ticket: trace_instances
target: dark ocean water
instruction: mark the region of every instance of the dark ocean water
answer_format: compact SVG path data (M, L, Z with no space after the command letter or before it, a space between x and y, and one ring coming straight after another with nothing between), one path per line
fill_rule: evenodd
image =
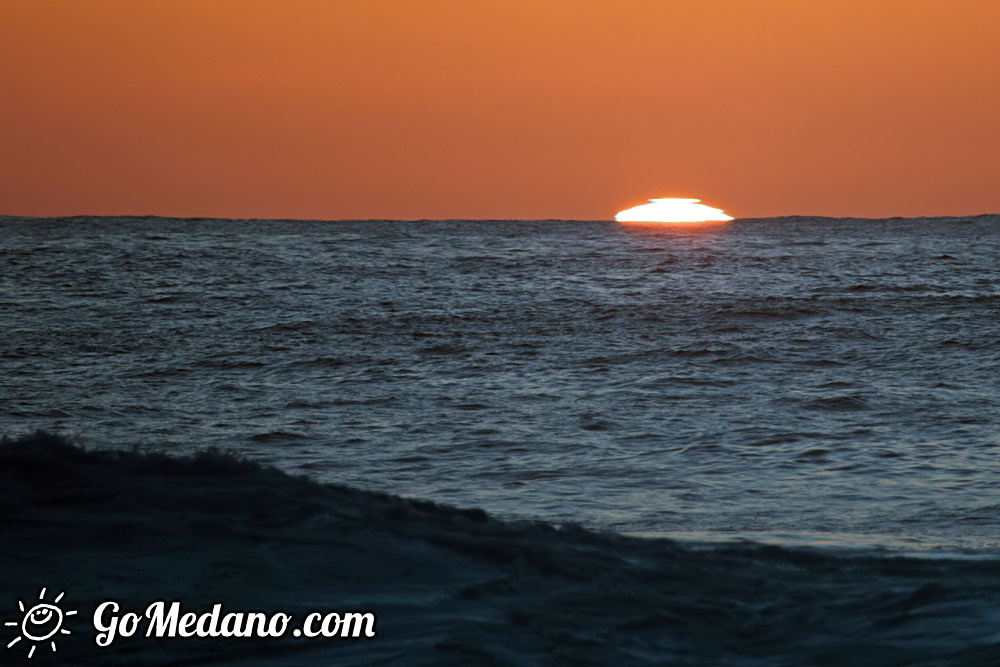
M536 518L634 534L717 540L745 539L790 545L879 546L908 550L1000 554L1000 215L957 219L758 219L698 230L626 227L610 222L516 221L327 222L191 220L151 218L0 219L0 314L3 320L0 431L12 435L41 428L75 435L93 447L144 446L182 453L217 445L316 479L486 510L500 517Z
M327 222L82 218L59 220L0 218L0 432L13 437L0 442L0 663L100 665L780 665L1000 665L1000 215L970 218L866 220L802 218L744 220L704 229L630 227L608 222L522 221ZM311 610L368 610L379 615L376 640L159 640L136 637L99 649L89 618L106 599L141 613L150 600L179 600L186 610L284 610L300 619ZM19 633L18 601L49 599L62 591L71 635L58 635L59 651ZM203 452L221 446L267 466ZM74 437L92 452L76 449L38 428Z

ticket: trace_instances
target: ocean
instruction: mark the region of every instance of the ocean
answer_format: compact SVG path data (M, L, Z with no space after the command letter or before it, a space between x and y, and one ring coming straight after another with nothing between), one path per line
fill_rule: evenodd
M804 217L746 219L704 228L630 226L604 221L315 221L81 217L62 219L0 218L1 432L8 436L8 499L0 503L0 517L14 538L0 550L0 591L13 602L54 568L90 602L106 594L163 596L138 576L155 561L161 590L213 600L207 570L233 577L223 592L246 602L347 599L382 612L376 640L245 654L186 648L198 664L541 664L1000 664L1000 217L840 219ZM250 568L229 546L197 546L259 516L221 498L243 492L234 471L266 477L258 497L276 494L277 528L300 540L322 528L341 537L304 555L274 534L250 543L279 550ZM94 664L175 664L176 646L141 646L122 655L81 642L71 655ZM50 465L60 474L38 476L38 460L23 452L49 441L38 429L80 444L92 459ZM280 584L297 595L278 596L261 573L276 562L314 578ZM71 551L53 550L52 522L77 527ZM348 533L387 562L351 561ZM204 517L185 489L216 488ZM204 462L208 447L233 452L247 463ZM315 571L325 559L350 568L354 578ZM185 507L180 524L167 520L173 501ZM107 554L93 535L107 535L117 549ZM59 444L44 456L75 461ZM63 565L68 553L91 570ZM169 467L172 485L157 486ZM147 531L153 522L175 533Z

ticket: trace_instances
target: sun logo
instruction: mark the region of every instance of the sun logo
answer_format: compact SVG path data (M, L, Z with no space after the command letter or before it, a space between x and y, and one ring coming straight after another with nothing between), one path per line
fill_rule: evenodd
M57 605L64 596L64 592L59 593L52 603L43 602L47 589L42 587L39 597L39 602L26 611L25 605L22 601L18 600L18 606L23 615L21 621L5 621L4 626L20 626L20 634L5 646L9 649L24 639L32 644L26 657L32 658L38 644L48 641L52 651L56 652L56 644L54 638L57 634L70 635L70 631L62 627L65 618L78 613L74 610L63 612Z

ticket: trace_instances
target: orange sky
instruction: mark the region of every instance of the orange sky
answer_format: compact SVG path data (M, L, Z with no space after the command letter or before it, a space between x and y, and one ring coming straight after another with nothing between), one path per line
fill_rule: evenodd
M1 0L0 16L0 213L29 215L96 214L325 218L550 218L609 219L618 210L660 196L697 196L737 217L801 214L876 216L1000 213L1000 1L989 0Z

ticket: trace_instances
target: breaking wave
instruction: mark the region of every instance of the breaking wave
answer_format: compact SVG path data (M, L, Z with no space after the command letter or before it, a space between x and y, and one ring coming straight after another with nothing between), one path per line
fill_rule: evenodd
M60 642L59 658L77 664L177 665L182 664L338 664L342 665L555 664L899 665L1000 664L1000 563L990 559L916 558L838 549L794 549L748 543L701 545L594 532L571 525L500 521L477 509L463 509L309 480L211 449L185 458L148 452L85 449L53 434L41 433L4 440L0 448L0 518L6 542L0 553L0 589L10 598L32 594L41 584L59 588L80 613L72 638ZM260 609L365 608L378 613L378 637L364 642L288 640L160 642L149 640L98 650L84 625L90 609L107 598L133 605L159 599Z

